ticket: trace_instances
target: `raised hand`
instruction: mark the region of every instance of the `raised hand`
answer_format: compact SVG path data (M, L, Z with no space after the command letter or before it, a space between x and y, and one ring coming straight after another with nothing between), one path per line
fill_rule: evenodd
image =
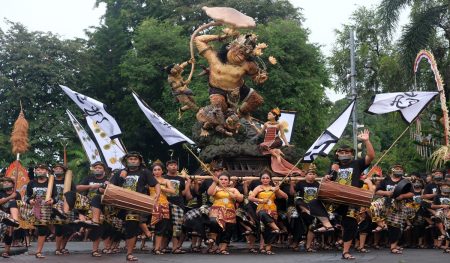
M359 140L364 142L369 140L370 136L370 133L368 129L364 129L366 130L360 132L357 137L358 139Z

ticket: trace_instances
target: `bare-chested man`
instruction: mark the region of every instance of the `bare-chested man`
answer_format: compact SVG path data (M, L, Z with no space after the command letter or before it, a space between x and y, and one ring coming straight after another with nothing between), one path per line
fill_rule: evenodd
M252 59L254 49L256 45L256 36L252 35L240 36L230 43L223 46L220 51L215 51L208 43L212 41L220 41L228 37L236 37L239 33L230 29L225 29L223 35L204 35L195 37L195 43L200 55L206 58L209 64L210 69L209 78L209 91L211 104L220 107L224 113L228 107L238 108L238 113L243 114L251 112L263 103L263 98L255 91L244 84L244 77L247 75L251 77L255 83L262 84L268 79L267 72L259 68L257 64ZM239 108L237 106L238 102L242 102Z

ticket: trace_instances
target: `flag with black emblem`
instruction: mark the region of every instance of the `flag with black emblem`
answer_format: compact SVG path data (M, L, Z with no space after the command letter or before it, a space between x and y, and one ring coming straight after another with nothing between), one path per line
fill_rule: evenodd
M317 156L327 156L327 155L338 141L342 135L347 125L355 104L355 100L352 101L338 118L324 131L308 150L303 158L302 162L309 163L314 161Z
M60 84L60 86L63 90L81 109L84 113L86 115L96 121L96 122L108 136L113 139L119 137L121 133L121 130L116 121L110 114L106 112L106 106L101 102L74 91L67 87Z
M139 106L153 126L167 143L171 145L181 142L186 142L190 144L195 144L194 142L167 122L152 109L141 99L139 97L134 91L132 94Z
M425 108L431 101L434 97L438 95L438 92L418 92L415 91L411 92L407 92L385 93L375 95L369 108L366 112L372 114L381 114L398 111L400 112L403 119L409 124L416 119L416 118Z

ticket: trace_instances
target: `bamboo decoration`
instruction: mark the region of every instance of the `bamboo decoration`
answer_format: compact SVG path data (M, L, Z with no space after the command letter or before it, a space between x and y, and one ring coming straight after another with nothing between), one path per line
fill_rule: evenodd
M47 188L45 201L46 201L50 200L52 196L52 192L54 183L54 175L49 175L48 182L48 186Z
M67 171L65 175L64 182L64 186L63 193L66 193L70 191L71 190L71 186L73 174L72 170L67 170Z

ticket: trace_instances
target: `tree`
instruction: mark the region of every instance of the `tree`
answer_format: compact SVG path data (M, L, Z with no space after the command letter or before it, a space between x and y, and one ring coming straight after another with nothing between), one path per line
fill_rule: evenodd
M383 0L380 5L378 11L381 19L383 31L389 37L397 25L400 11L407 6L411 7L410 22L404 26L401 38L399 42L399 46L402 55L401 60L402 64L409 70L411 70L417 53L422 49L427 49L431 50L435 57L442 73L446 87L450 84L450 61L448 57L450 45L450 0L433 0L427 1L405 0ZM447 89L446 96L449 93Z
M350 24L345 24L342 29L336 29L337 38L329 60L334 76L337 91L345 93L351 93L350 80L350 30L356 31L355 47L356 67L356 77L357 93L362 97L366 96L370 98L374 93L393 91L407 90L410 88L406 80L408 71L400 65L399 56L395 47L383 39L382 30L380 24L380 19L375 11L360 6L352 15Z
M24 164L43 162L52 163L60 157L60 138L69 136L68 123L65 113L68 99L57 84L63 84L78 87L84 78L81 74L85 59L84 54L84 41L79 39L73 40L60 40L57 36L50 33L30 32L22 24L9 22L10 27L7 32L0 31L0 110L2 114L0 121L1 139L8 138L14 122L20 112L20 102L22 102L25 114L30 126L29 136L30 140L30 151L23 156ZM6 149L2 148L2 158L8 162L14 160L9 148L6 154ZM9 142L1 145L9 146Z

